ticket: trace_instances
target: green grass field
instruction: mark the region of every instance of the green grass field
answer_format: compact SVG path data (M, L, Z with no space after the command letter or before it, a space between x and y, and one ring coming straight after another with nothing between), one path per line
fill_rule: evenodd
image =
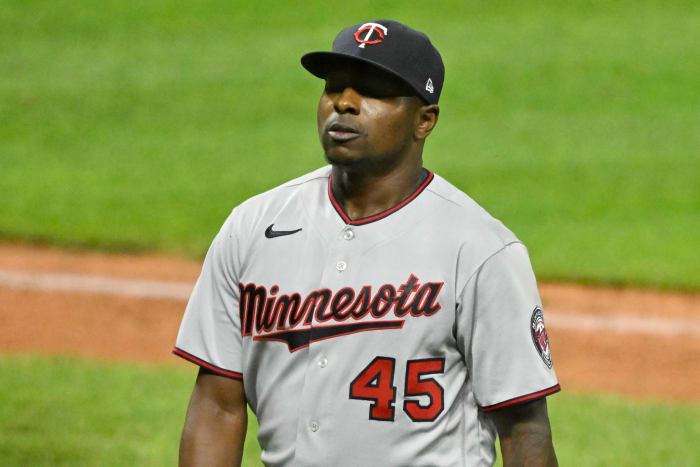
M27 241L76 248L151 251L201 257L230 210L243 199L325 164L315 130L315 106L322 84L299 66L299 57L306 51L329 48L333 36L347 24L388 16L428 32L442 53L447 69L439 126L426 147L425 165L460 187L508 225L527 244L539 279L700 290L700 252L696 240L700 227L700 86L700 42L692 40L700 29L700 3L689 0L485 2L313 1L299 2L175 1L0 0L0 240ZM0 354L0 465L58 466L63 465L174 465L183 417L196 370L191 367L116 364L69 358L30 357ZM566 391L549 399L557 452L564 466L700 466L700 406L633 402L607 395L576 395ZM253 416L244 465L260 465Z
M305 51L328 48L335 33L348 23L389 16L428 31L443 54L447 69L441 121L424 154L426 165L459 186L512 228L528 244L538 278L700 289L700 251L694 242L700 229L700 86L700 45L691 39L700 28L700 3L692 1L520 2L380 2L276 2L208 1L180 3L169 1L121 2L1 0L0 5L0 197L0 237L78 247L147 250L201 256L231 208L246 198L325 163L315 135L315 106L322 84L299 67L299 58Z
M194 366L164 366L105 363L73 358L59 358L2 355L0 360L0 455L3 465L64 466L92 465L107 466L141 465L168 466L176 464L178 443L188 399L196 372ZM700 437L700 405L643 404L603 395L577 395L563 392L548 399L557 452L563 465L588 466L697 466L700 462L697 441ZM259 466L259 447L255 437L255 418L251 416L244 466Z

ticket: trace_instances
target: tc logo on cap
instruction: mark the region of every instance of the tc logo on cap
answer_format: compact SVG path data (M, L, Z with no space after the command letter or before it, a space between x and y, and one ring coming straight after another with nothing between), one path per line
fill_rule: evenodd
M376 44L382 42L385 36L388 35L388 29L384 26L379 23L366 23L360 26L354 35L356 41L360 43L359 48L365 48L365 44ZM367 32L364 38L360 38L360 35L367 30ZM376 39L371 39L373 34L376 32Z

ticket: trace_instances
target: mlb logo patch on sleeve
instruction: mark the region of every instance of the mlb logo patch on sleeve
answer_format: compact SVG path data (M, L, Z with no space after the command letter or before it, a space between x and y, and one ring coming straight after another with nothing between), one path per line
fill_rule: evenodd
M548 368L552 369L552 362L549 342L547 332L545 326L542 308L538 306L534 310L531 317L531 333L533 342L537 351Z

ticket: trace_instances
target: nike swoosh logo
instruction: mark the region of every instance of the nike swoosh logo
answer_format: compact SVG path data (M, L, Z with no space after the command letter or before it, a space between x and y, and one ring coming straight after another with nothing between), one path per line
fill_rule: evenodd
M286 231L282 230L274 231L273 228L274 224L270 224L265 231L265 237L268 238L273 238L282 236L289 235L296 233L302 230L302 228L301 228L294 230Z

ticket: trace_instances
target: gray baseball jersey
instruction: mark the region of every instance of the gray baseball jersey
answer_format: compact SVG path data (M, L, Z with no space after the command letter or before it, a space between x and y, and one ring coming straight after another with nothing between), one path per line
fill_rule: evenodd
M525 248L518 238L462 192L430 171L419 188L399 205L375 216L351 221L330 191L331 167L325 167L248 200L234 209L211 245L185 313L174 350L176 354L227 377L242 380L249 405L259 418L259 439L264 464L272 466L490 466L495 460L495 429L484 412L505 406L542 397L560 390L552 365L537 284Z

